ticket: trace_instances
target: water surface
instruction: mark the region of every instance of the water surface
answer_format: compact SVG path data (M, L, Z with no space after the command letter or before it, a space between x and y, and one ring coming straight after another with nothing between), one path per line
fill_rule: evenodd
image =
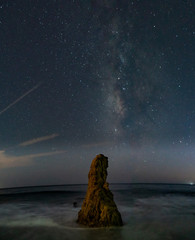
M23 240L29 239L38 240L50 240L88 239L111 240L109 239L154 240L194 240L195 232L195 185L185 185L157 184L111 184L110 187L114 195L115 201L122 216L125 225L121 227L101 228L87 228L76 223L77 214L81 207L82 202L86 193L87 185L73 185L53 186L4 189L0 189L0 240L8 239ZM73 207L73 202L77 202L77 207Z

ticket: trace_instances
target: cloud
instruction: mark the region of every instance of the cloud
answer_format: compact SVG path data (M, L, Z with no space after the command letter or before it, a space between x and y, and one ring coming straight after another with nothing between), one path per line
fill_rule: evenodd
M7 111L7 110L13 106L20 101L26 96L28 95L35 90L42 84L40 83L38 84L29 90L13 102L7 106L7 107L0 111L0 115Z
M27 166L32 164L32 160L36 158L41 157L49 156L61 154L66 152L67 151L63 151L47 152L35 154L26 155L18 156L13 156L7 155L5 151L3 150L1 151L0 152L0 169L3 168L14 167Z
M59 134L51 134L53 135L44 136L37 138L32 139L19 144L19 146L26 146L38 143L39 142L45 141L55 138L59 136Z

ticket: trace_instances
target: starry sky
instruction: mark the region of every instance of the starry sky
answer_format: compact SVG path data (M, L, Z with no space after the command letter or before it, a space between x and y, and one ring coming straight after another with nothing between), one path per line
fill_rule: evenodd
M49 0L1 0L0 5L0 187L10 187L36 185L87 183L87 176L91 161L99 152L109 157L108 182L145 183L186 183L195 182L195 42L195 0L125 0L121 1L97 0L69 0L65 1Z

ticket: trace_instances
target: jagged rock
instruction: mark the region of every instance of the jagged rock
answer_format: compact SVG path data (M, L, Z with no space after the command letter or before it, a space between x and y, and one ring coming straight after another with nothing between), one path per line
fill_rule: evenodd
M77 222L91 227L115 226L119 226L123 225L122 218L113 199L113 194L109 189L108 184L106 181L107 176L108 158L101 154L100 154L92 161L88 177L88 187L87 191L86 196L82 205L82 207L78 214L78 218Z

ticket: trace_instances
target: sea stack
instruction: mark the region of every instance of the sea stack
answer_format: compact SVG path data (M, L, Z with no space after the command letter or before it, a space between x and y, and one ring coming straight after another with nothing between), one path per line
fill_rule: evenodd
M90 227L97 227L118 226L122 226L123 224L121 216L113 199L113 195L109 188L107 181L106 183L108 163L108 158L101 154L99 154L93 159L88 176L88 187L86 195L82 205L82 207L78 214L78 218L77 222L81 224L86 225Z

